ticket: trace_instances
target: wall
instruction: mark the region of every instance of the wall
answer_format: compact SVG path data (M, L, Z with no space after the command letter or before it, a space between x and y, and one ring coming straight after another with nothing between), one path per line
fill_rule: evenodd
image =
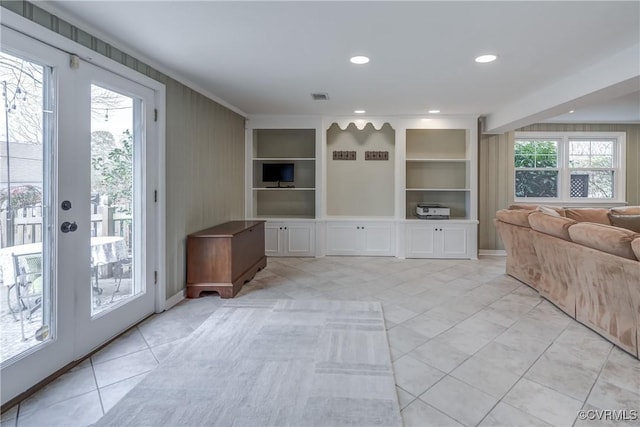
M493 219L497 210L504 208L513 203L513 150L514 132L497 135L482 135L480 139L479 154L479 246L480 250L500 250L505 249L497 234L493 223ZM640 205L640 125L608 124L536 124L519 129L519 131L543 131L586 132L592 131L607 132L626 132L626 198L629 205Z
M142 62L78 28L26 1L2 1L1 6L126 66L165 84L166 90L166 298L171 297L185 288L185 240L187 234L228 220L244 218L244 118Z
M387 124L383 125L380 130L376 130L370 122L361 130L357 129L355 125L351 124L343 131L335 122L327 131L327 216L355 216L394 217L394 197L395 131ZM333 151L356 151L356 160L333 160ZM365 151L388 151L388 160L365 160Z

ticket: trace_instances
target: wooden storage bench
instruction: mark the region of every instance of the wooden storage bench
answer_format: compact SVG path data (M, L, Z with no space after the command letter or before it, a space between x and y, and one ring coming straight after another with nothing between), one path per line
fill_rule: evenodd
M258 271L266 266L264 231L264 221L232 221L188 235L187 240L187 298L198 298L202 291L216 291L223 298L232 298L238 293L244 284L252 279Z

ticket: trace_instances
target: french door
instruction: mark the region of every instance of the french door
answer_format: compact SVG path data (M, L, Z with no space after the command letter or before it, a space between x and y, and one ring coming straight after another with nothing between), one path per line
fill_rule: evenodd
M154 193L158 179L157 158L157 132L154 120L154 90L2 27L0 55L0 76L3 86L4 113L0 167L0 198L2 245L0 249L0 267L4 295L0 312L0 327L2 331L2 404L69 363L80 358L153 312L155 300L154 272L157 268L156 207Z

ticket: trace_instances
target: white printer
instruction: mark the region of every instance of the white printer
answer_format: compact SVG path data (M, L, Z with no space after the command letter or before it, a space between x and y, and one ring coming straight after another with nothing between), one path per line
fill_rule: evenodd
M450 219L450 208L437 204L419 203L416 208L416 214L418 218L423 219Z

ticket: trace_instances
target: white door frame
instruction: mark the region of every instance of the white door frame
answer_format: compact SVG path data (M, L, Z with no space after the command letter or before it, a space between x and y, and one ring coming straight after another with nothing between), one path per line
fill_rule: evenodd
M119 63L23 17L3 7L1 17L1 25L14 30L36 40L68 53L73 53L88 62L154 90L156 99L155 103L158 109L157 120L157 132L158 154L157 164L158 170L158 198L158 231L157 253L158 264L157 268L158 278L155 309L156 313L162 312L166 307L166 206L165 202L166 197L166 88L164 84L129 68Z
M165 106L166 92L163 84L96 53L68 39L3 8L2 11L2 31L30 39L33 46L40 45L43 51L56 52L55 50L46 48L43 44L57 49L57 54L64 60L57 60L55 65L68 64L70 52L99 67L149 88L154 92L155 104L158 111L156 124L157 144L157 215L156 230L147 230L157 236L156 247L150 251L155 250L157 281L155 292L154 311L158 313L165 309L166 301L165 261L166 255L166 247L165 224L166 220L165 205ZM66 339L63 332L58 339L47 342L37 348L46 350L31 353L28 360L17 360L14 365L16 369L3 370L3 382L2 405L72 361L82 358L87 353L81 354L83 350ZM73 324L76 314L57 311L59 331L63 328L73 335L75 331ZM57 205L52 208L51 224L57 231L62 218ZM67 288L58 286L56 298L74 298ZM64 124L60 124L58 138L64 138ZM64 84L73 85L70 74ZM64 195L57 194L61 201ZM35 365L39 369L31 369Z

